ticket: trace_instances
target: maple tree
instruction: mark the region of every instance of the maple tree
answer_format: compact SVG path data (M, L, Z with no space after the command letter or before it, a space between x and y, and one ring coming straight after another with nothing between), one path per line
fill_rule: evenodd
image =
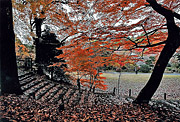
M36 24L36 35L39 36L41 31L40 29L42 22L49 19L51 23L60 27L57 33L65 36L62 37L62 41L66 41L71 37L72 42L69 42L72 47L76 45L79 46L82 44L86 45L91 45L90 40L96 40L99 45L110 52L110 54L115 54L122 51L126 53L120 54L121 56L125 55L130 56L132 52L141 54L146 53L157 53L161 52L153 71L152 75L149 80L147 84L140 93L135 102L138 103L148 103L154 93L158 87L160 83L166 66L168 62L176 50L179 46L179 16L178 11L179 13L180 0L174 0L173 1L167 0L161 0L163 1L155 0L135 0L131 1L127 0L95 0L97 1L92 0L80 1L82 0L68 1L56 1L52 0L48 1L42 0L37 1L33 1L27 0L25 5L30 5L30 8L28 8L30 15L29 15L31 26L34 23L30 20L34 20ZM39 22L39 27L38 25L36 22ZM70 45L67 42L66 45ZM76 53L72 52L71 54ZM92 46L85 46L90 47Z
M138 96L134 102L137 103L148 103L151 98L158 87L160 83L166 66L168 62L180 44L179 37L179 32L178 21L175 21L174 17L179 20L178 8L179 4L179 0L169 1L162 1L157 3L157 1L153 0L142 1L138 0L132 1L125 0L117 1L116 0L110 1L102 1L98 0L93 6L94 14L92 13L93 21L88 21L88 26L82 25L78 25L82 28L87 30L82 34L72 40L76 41L80 40L85 37L84 41L88 42L88 40L95 39L99 40L99 44L101 44L107 49L118 51L122 51L126 50L132 51L132 50L136 51L140 51L148 53L161 52L161 53L154 68L153 72L148 82ZM135 24L132 20L136 20Z
M65 71L69 72L70 74L77 83L78 88L80 89L80 84L81 84L90 88L89 91L94 90L97 88L105 90L107 89L106 85L104 85L104 83L103 79L105 79L105 77L101 77L100 68L106 65L117 63L120 65L122 65L131 61L136 60L138 60L134 58L137 56L126 56L114 53L111 50L107 49L107 46L108 42L102 41L104 42L100 42L97 40L86 40L86 38L77 41L71 40L68 45L57 48L59 50L63 50L64 52L65 53L58 55L60 56L56 56L56 58L60 58L66 61L64 62L66 63L62 63L67 65ZM54 66L61 66L62 62L58 63L55 63Z
M137 103L148 103L151 98L158 87L160 83L165 69L170 59L180 45L180 28L176 25L174 17L175 17L178 19L180 19L179 14L175 12L177 8L176 3L179 3L179 1L164 1L163 0L164 4L168 5L168 8L164 7L156 1L154 0L147 0L147 1L152 8L158 13L162 15L165 19L166 21L164 22L167 27L168 32L167 36L168 36L166 40L165 38L165 41L158 42L161 43L165 43L165 45L162 50L158 60L157 61L152 74L148 82L144 88L143 88L138 96L134 102ZM161 39L161 36L158 36L159 39ZM165 33L161 32L163 36L163 34ZM159 23L162 24L163 24L163 22ZM157 38L156 34L155 37L156 38Z

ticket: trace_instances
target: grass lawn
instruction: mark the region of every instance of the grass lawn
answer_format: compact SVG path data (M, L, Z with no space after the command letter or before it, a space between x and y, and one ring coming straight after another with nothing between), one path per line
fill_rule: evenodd
M131 81L136 82L147 82L147 81L149 78L151 74L147 73L141 74L132 74L134 73L130 74L122 73L121 75L121 79L122 81L133 82ZM117 81L119 77L119 73L114 73L116 74L110 73L103 73L102 76L107 78L107 80L115 80ZM163 76L163 80L170 80L168 79L173 80L179 80L180 83L180 75L176 75L168 74L170 75L165 75Z
M150 73L141 73L137 74L129 73L122 73L120 79L120 95L128 95L130 88L132 91L132 96L136 97L140 91L144 86L148 80L150 76ZM180 100L180 75L167 74L165 75L164 75L161 83L159 87L153 97L155 99L163 99L163 96L165 92L167 95L167 99L169 99ZM108 86L107 92L112 92L113 88L116 87L117 89L117 83L119 75L119 73L104 73L101 75L107 78L105 81Z

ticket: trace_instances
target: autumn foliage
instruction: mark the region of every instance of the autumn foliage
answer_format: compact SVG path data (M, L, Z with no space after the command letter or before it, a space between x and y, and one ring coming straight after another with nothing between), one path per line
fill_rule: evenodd
M59 58L63 58L68 66L66 69L66 71L72 74L73 77L74 75L73 79L78 80L83 84L81 85L87 86L91 88L93 87L97 87L102 89L106 89L106 86L102 83L105 83L102 81L103 77L98 76L100 75L98 71L98 67L103 66L104 63L105 65L105 58L95 55L93 50L89 48L82 49L82 46L77 46L71 50L67 50L61 55L56 57ZM88 78L84 78L85 76L89 76Z
M29 28L33 24L34 18L39 18L46 19L43 21L47 21L51 20L50 24L58 26L61 28L56 33L63 35L64 33L64 38L68 36L73 36L72 38L77 40L82 40L83 37L86 42L88 38L96 40L109 40L108 46L105 47L117 50L126 49L131 50L137 48L151 48L154 50L163 48L157 48L158 45L164 44L167 37L167 32L166 21L164 17L159 15L157 12L153 12L153 10L145 0L135 0L131 1L127 0L113 0L111 1L107 0L103 1L99 0L95 1L94 0L76 1L68 1L46 0L27 0L23 3L19 2L14 4L14 7L21 12L29 12L25 14L19 14L23 17L26 15L29 19L30 24ZM179 0L175 0L171 1L169 0L159 2L165 7L173 11L177 11L179 6ZM176 24L179 24L178 20Z
M108 50L109 44L110 43L106 41L90 40L87 38L77 41L71 40L68 45L58 48L58 50L62 50L65 52L55 58L61 58L65 60L65 64L67 64L65 71L67 71L77 83L78 85L78 80L84 86L90 87L90 91L93 88L97 88L101 89L106 90L107 87L104 83L103 79L107 79L105 77L101 77L100 68L107 66L111 64L114 65L115 63L119 65L119 66L123 66L126 63L134 63L133 60L139 60L134 56L123 56L125 55L115 53L109 49ZM57 65L61 66L62 62L53 65Z
M15 47L16 51L16 56L20 58L21 59L25 59L25 58L30 56L28 48L19 41L21 40L16 40L15 45L16 49Z
M60 35L60 41L67 43L61 48L65 53L62 55L56 57L61 58L65 60L68 67L67 71L76 74L75 79L85 85L85 84L91 88L99 86L100 88L105 89L102 80L99 76L99 67L115 62L124 63L129 63L129 60L138 60L137 56L142 58L144 53L149 54L162 52L162 50L168 43L168 47L174 45L171 55L166 48L159 61L162 67L154 69L157 69L150 79L150 83L156 80L160 82L167 63L175 51L179 46L178 41L172 42L174 36L178 36L180 22L178 21L180 18L178 12L179 12L180 2L179 0L132 0L134 1L126 0L77 0L73 1L43 0L28 0L24 3L18 3L14 6L21 12L28 16L31 30L33 29L33 21L38 18L51 25L58 27L55 32ZM163 65L162 60L166 61L165 65ZM132 54L134 53L139 55L134 56ZM89 78L84 78L87 74ZM169 57L163 56L169 54ZM173 36L174 32L178 33ZM159 79L155 79L157 75ZM99 85L95 85L97 81ZM152 93L156 91L156 87ZM159 75L159 70L162 74ZM60 66L61 64L55 64ZM159 85L154 83L154 85Z
M118 51L125 50L142 49L142 53L160 52L167 37L167 33L166 21L164 17L153 11L149 4L146 0L135 0L131 1L127 0L113 0L111 1L107 0L103 1L99 0L95 1L94 0L76 1L67 1L45 0L27 0L22 4L21 2L14 5L15 8L21 12L29 12L25 14L19 14L22 19L26 15L29 19L30 28L33 29L32 25L35 18L40 18L45 20L48 24L58 26L60 27L56 33L63 36L61 39L65 39L72 36L73 40L83 40L87 42L88 38L99 41L99 44L103 42L99 40L110 40L105 44L106 48L110 48ZM169 9L173 11L177 11L179 4L179 0L169 1L171 0L166 0L166 1L159 2L164 5L164 7ZM51 23L48 22L51 20Z

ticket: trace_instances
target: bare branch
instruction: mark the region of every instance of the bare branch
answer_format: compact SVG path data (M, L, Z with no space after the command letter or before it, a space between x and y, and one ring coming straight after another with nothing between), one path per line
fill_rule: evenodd
M135 46L134 49L137 48L145 48L158 46L162 44L165 44L166 42L167 41L163 41L161 42L149 45L141 46Z
M146 37L148 41L148 44L151 45L150 42L149 37L146 31L144 26L142 25L141 25L145 33Z
M175 17L180 20L180 14L176 13L177 12L172 12L174 16Z

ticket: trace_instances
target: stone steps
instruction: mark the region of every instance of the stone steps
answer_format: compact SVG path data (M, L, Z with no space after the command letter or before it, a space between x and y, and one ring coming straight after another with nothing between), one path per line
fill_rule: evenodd
M59 86L55 86L57 87L52 88L52 90L49 94L44 101L46 102L51 101L51 98L52 100L54 96L58 93L60 89L61 89L63 88Z
M41 83L39 83L39 84L35 86L30 89L29 89L23 93L26 94L24 95L30 96L37 93L40 89L44 88L45 86L49 84L49 82L45 81L41 81Z
M37 79L34 79L34 80L30 82L30 83L25 85L20 88L24 91L25 91L32 88L33 87L34 87L40 83L42 82Z
M49 92L49 90L55 86L55 84L50 84L41 89L36 93L36 100L38 100L42 98L45 94ZM44 100L43 99L43 101L44 101Z
M68 95L67 93L65 98L64 101L67 105L68 104L70 100L71 96L73 96L73 95L76 91L73 89L69 90L69 91Z
M61 104L61 97L62 99L67 92L69 90L67 88L63 88L61 93L57 95L57 96L53 101L53 103L55 103L59 104L59 101Z
M94 100L95 95L94 97L91 93L89 95L87 91L83 90L79 94L79 90L75 88L71 87L67 85L57 83L47 79L47 78L43 76L33 75L32 73L28 73L25 75L21 76L21 80L22 79L20 82L22 86L21 87L24 92L25 95L29 96L33 96L37 101L42 102L46 102L54 104L61 104L63 99L65 105L69 106L69 107L78 105L79 104L89 104L89 102L90 100L92 104Z
M21 81L22 81L35 75L33 72L28 72L30 73L26 73L22 75L18 76L20 82Z
M20 81L20 85L23 86L27 85L28 84L37 79L35 76L31 76L33 77L30 77L26 79L25 79L22 81Z

